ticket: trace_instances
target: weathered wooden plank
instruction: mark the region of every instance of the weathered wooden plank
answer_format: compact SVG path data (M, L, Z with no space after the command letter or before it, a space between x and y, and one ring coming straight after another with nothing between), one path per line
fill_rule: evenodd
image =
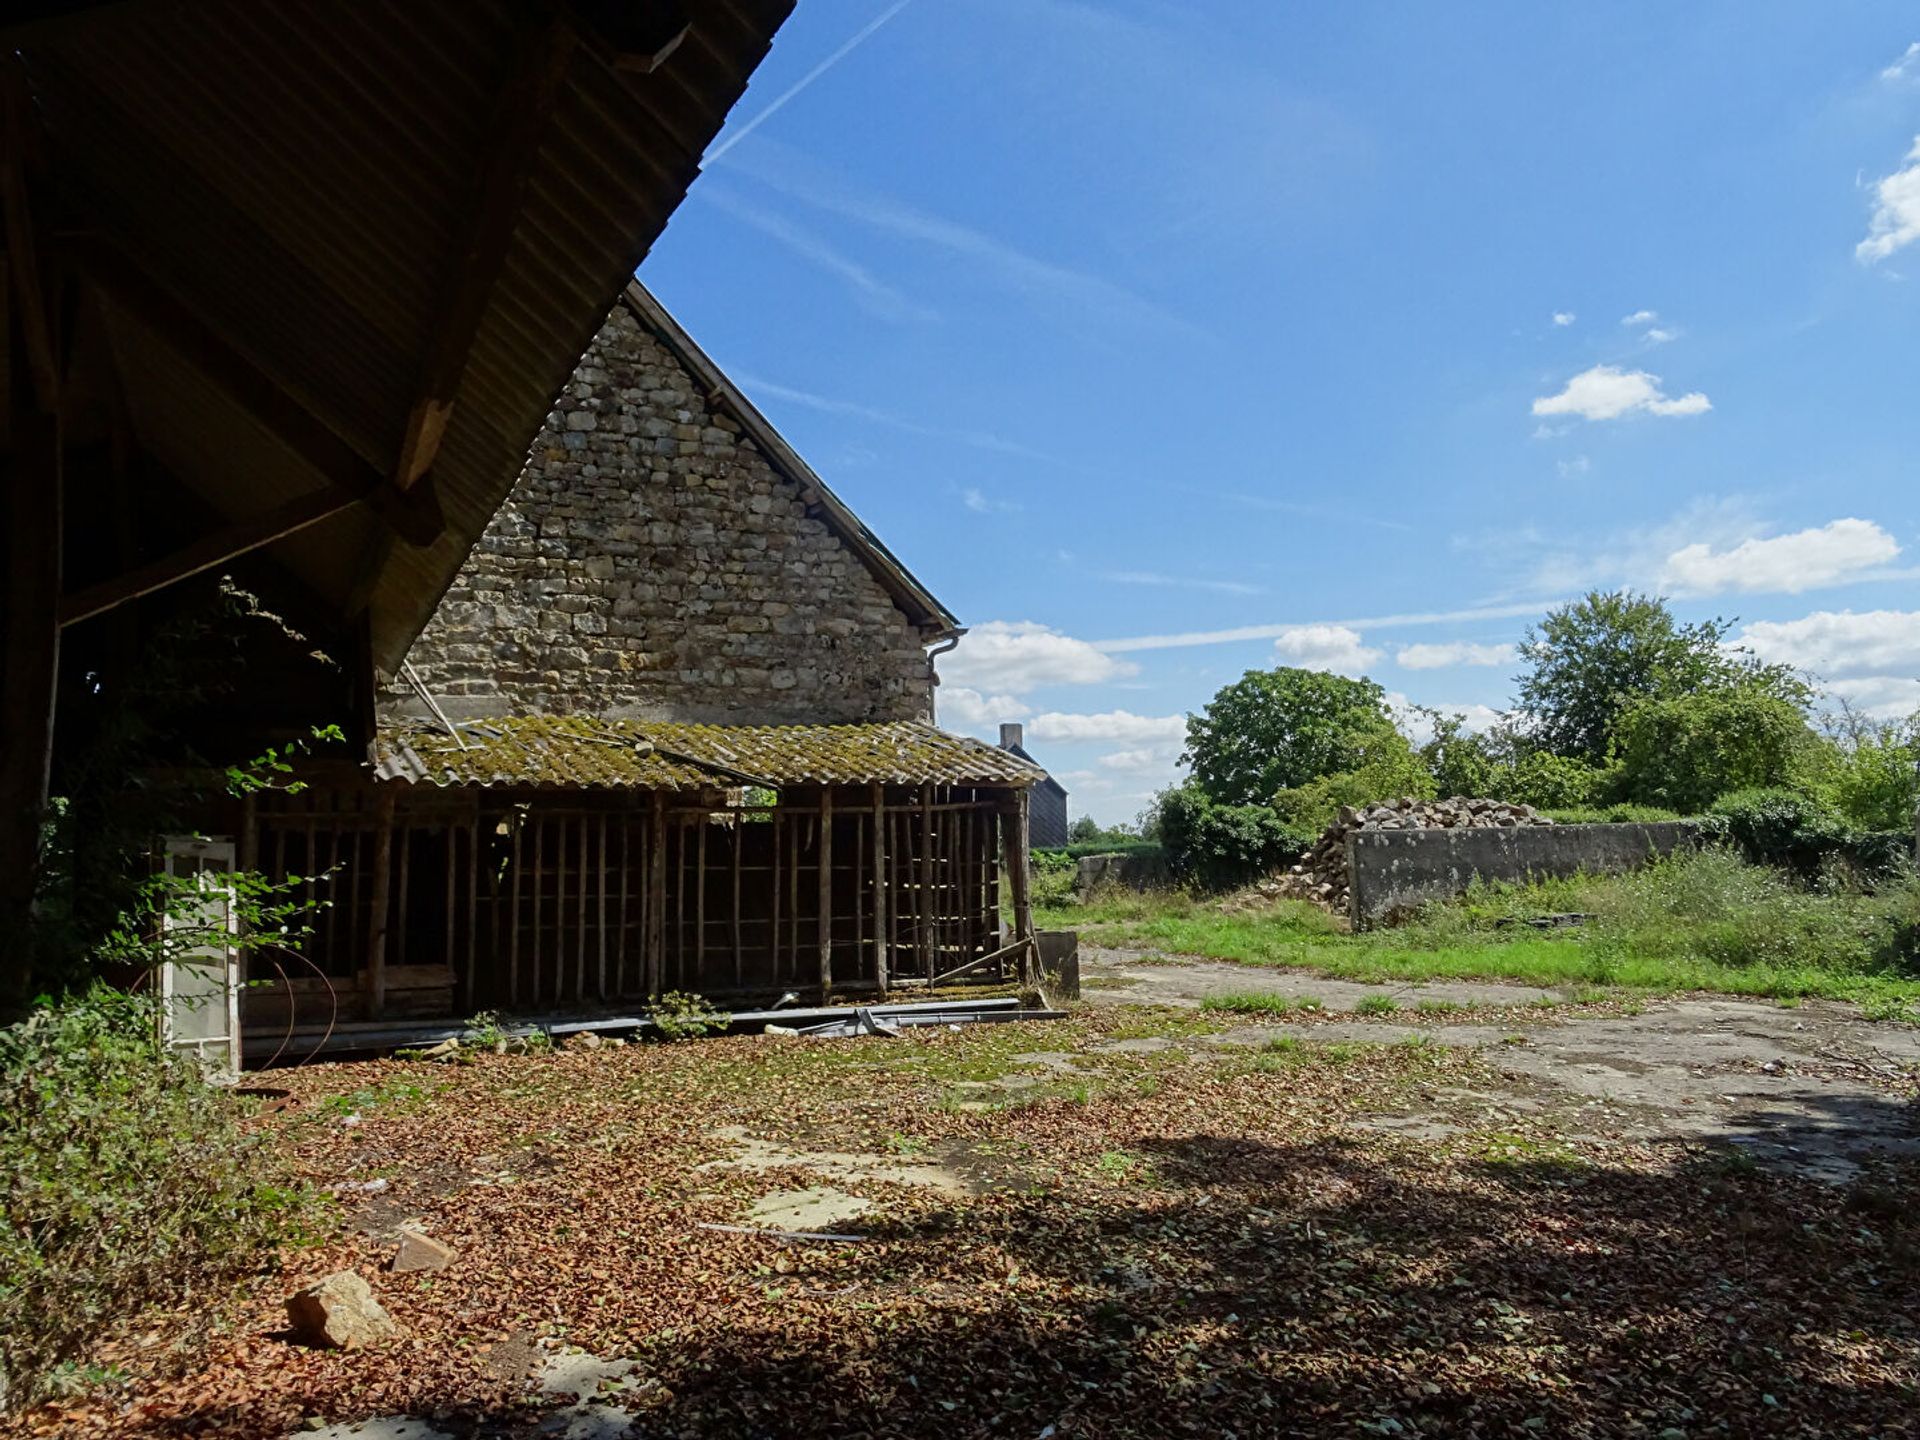
M597 942L597 995L604 1001L608 996L607 893L608 887L608 819L603 811L598 821L598 880L596 922Z
M386 997L386 957L390 901L395 798L392 785L381 785L378 789L374 838L371 909L367 955L368 1018L377 1020L383 1017ZM309 846L311 855L312 829L309 825Z
M358 498L335 489L323 489L291 499L254 518L229 525L170 554L131 571L61 598L58 623L64 628L227 563L239 557L331 519L358 503Z
M888 826L889 820L886 810L884 785L875 784L872 788L872 821L874 840L874 962L876 983L884 995L889 983L889 903L892 880L889 868Z
M520 991L520 958L521 896L523 885L523 845L524 817L516 813L512 817L512 877L510 909L509 962L508 989L510 1006L518 1006Z
M731 912L730 935L733 954L734 980L736 988L744 987L744 953L742 915L742 861L744 827L737 815L731 827Z
M818 983L823 996L830 994L832 987L832 904L833 792L829 787L820 791L820 835L818 852Z
M658 995L663 964L666 878L666 833L664 796L656 792L651 799L649 874L647 901L646 992L651 995Z
M477 808L468 832L467 848L466 965L460 981L461 1008L470 1012L474 1007L477 958L478 858L481 830Z

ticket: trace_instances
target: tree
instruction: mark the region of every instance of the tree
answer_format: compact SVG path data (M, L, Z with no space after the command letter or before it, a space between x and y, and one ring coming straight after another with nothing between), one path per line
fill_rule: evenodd
M1377 741L1382 727L1392 729L1382 688L1372 681L1286 667L1252 672L1220 690L1200 714L1188 717L1184 763L1190 767L1193 782L1213 803L1235 805L1267 803L1279 790L1298 787L1320 777L1353 769L1363 762L1369 740Z
M1332 823L1342 806L1360 806L1397 797L1435 799L1435 777L1414 750L1409 740L1388 722L1356 734L1354 743L1359 754L1353 766L1277 792L1272 801L1273 809L1285 823L1316 833Z
M1806 685L1787 667L1764 665L1753 656L1724 644L1733 622L1718 617L1693 624L1677 623L1663 599L1629 591L1593 592L1548 614L1526 633L1519 652L1526 667L1515 681L1530 740L1539 748L1599 765L1606 762L1618 718L1634 703L1735 686L1753 688L1799 707L1809 698Z
M1643 698L1630 704L1617 720L1615 746L1620 794L1631 801L1695 814L1731 792L1791 785L1816 740L1798 707L1757 684L1737 684L1664 698Z
M1817 754L1817 772L1813 788L1852 824L1868 831L1910 830L1915 822L1916 807L1920 807L1920 713L1900 721L1876 722L1843 705L1840 714L1827 720L1829 742Z
M1431 738L1418 750L1419 758L1433 778L1437 794L1443 796L1492 797L1505 760L1498 738L1469 731L1465 714L1444 712L1426 707L1415 707L1415 713L1424 718L1431 730Z

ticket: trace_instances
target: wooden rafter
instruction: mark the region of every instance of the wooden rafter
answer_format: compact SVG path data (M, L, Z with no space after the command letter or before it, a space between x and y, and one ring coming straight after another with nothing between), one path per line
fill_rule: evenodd
M230 525L167 556L63 598L58 621L64 628L216 567L327 520L360 502L358 498L332 488L297 497L255 518Z
M576 33L562 12L545 18L497 102L488 167L475 193L473 208L446 263L431 337L392 476L394 487L406 492L431 470L455 408L460 382L495 287L504 269L531 175L563 76L576 44Z
M69 242L70 251L85 277L99 288L109 304L146 328L296 454L348 502L366 502L400 537L417 546L431 545L445 529L445 522L430 486L403 493L395 489L380 470L358 454L350 444L209 325L194 309L176 299L121 250L93 236L79 235Z
M31 109L24 77L17 61L8 55L0 65L0 103L4 140L0 153L0 196L4 201L8 269L36 404L45 413L57 411L59 399L59 366L47 293L43 284L39 239L34 226L28 172L28 148L33 134Z

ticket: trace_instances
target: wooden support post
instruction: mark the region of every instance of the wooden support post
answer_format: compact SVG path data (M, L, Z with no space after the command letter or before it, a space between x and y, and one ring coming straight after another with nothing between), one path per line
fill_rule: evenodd
M390 901L395 799L392 782L377 786L371 908L367 956L368 1019L383 1019L386 993L386 954ZM308 831L310 850L312 829Z
M792 818L790 844L790 861L787 871L787 912L788 920L787 951L789 971L788 979L796 982L800 979L799 924L799 878L804 837L804 819L796 813Z
M598 879L596 930L598 939L597 976L597 995L602 1001L608 997L607 932L608 846L607 842L608 822L604 812L599 816Z
M556 869L555 873L553 934L555 946L554 981L554 997L556 1005L564 1000L566 991L565 968L566 952L564 926L566 911L567 849L569 828L566 817L562 815L555 818Z
M446 855L445 860L445 904L442 919L444 930L444 962L450 975L456 972L457 890L458 828L450 819L445 826Z
M1014 940L1032 941L1034 936L1030 899L1029 842L1029 797L1026 788L1018 790L1015 807L1002 817L1003 852L1007 871L1013 915ZM1039 977L1037 949L1030 944L1021 962L1022 981L1037 984Z
M532 887L529 935L530 969L529 999L537 1006L542 998L543 901L545 869L544 840L547 826L544 814L536 812L532 816L534 828L533 865L530 875Z
M933 916L932 891L934 883L932 791L930 786L923 785L918 792L920 836L917 872L917 914L916 955L930 984L936 969L933 958Z
M885 807L885 786L877 784L872 787L872 807L874 842L874 954L876 983L884 996L889 983L888 916L890 884L887 837L887 817Z
M665 795L656 791L651 798L647 924L644 967L645 971L644 990L649 995L658 995L663 966L666 876Z
M580 816L580 847L574 856L580 871L580 908L574 917L574 997L580 1001L588 996L588 884L591 878L588 873L588 816Z
M619 917L615 967L615 991L626 994L626 961L631 914L630 905L630 881L632 814L623 808L619 816L620 846L620 872Z
M781 980L780 955L781 845L784 815L776 800L776 806L769 817L771 857L769 875L769 977L776 985Z
M467 901L466 906L467 940L465 955L466 963L459 982L462 1009L471 1012L474 1002L477 955L478 855L481 831L476 800L475 815L468 828L467 862Z
M62 516L62 445L56 417L34 411L27 403L20 346L13 346L12 459L6 470L0 563L4 563L4 630L0 636L0 822L0 933L9 937L0 964L0 1023L24 1014L34 992L30 929L51 763L60 639L57 606L61 586Z
M742 885L743 827L740 817L736 815L732 826L731 907L730 935L733 955L735 989L744 988L744 955L742 931Z
M393 948L397 964L407 964L408 913L410 885L411 825L402 825L398 827L399 859L397 925L393 933L396 941ZM329 884L331 880L332 861L330 856L329 867Z
M521 900L524 848L523 844L524 816L515 812L512 820L513 832L512 881L510 905L509 966L508 989L510 1007L517 1007L519 1001L520 979L519 963L521 919Z
M820 837L818 849L818 890L819 894L818 945L819 985L823 998L830 995L832 987L832 851L833 797L831 789L822 788L820 805Z
M705 990L707 979L705 965L707 922L706 906L708 885L707 880L708 820L703 812L695 824L689 827L687 833L693 836L698 847L695 864L695 912L696 916L695 963L696 990Z

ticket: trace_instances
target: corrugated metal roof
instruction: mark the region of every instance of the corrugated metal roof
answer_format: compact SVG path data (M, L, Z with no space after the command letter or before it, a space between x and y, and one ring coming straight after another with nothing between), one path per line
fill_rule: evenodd
M499 144L499 109L527 46L527 9L503 0L390 0L386 3L270 5L248 0L111 6L4 37L26 71L70 224L134 261L154 288L172 296L378 473L392 474L444 320L439 304L450 270L464 263L477 186ZM448 529L425 549L371 538L372 521L329 523L274 550L341 612L366 599L375 663L396 665L519 473L536 428L598 325L697 174L700 158L794 0L702 0L685 41L651 74L624 68L589 27L573 52L541 130L500 270L481 310L431 476ZM297 452L258 436L228 452L243 413L224 391L169 372L201 363L177 338L115 315L116 347L138 440L224 516L242 521L323 486L323 476Z
M745 785L935 784L1023 787L1044 778L1041 769L983 741L952 735L920 722L809 726L731 726L538 716L461 722L459 739L428 725L384 729L375 742L375 771L378 778L439 785L578 789L610 787L674 791Z

